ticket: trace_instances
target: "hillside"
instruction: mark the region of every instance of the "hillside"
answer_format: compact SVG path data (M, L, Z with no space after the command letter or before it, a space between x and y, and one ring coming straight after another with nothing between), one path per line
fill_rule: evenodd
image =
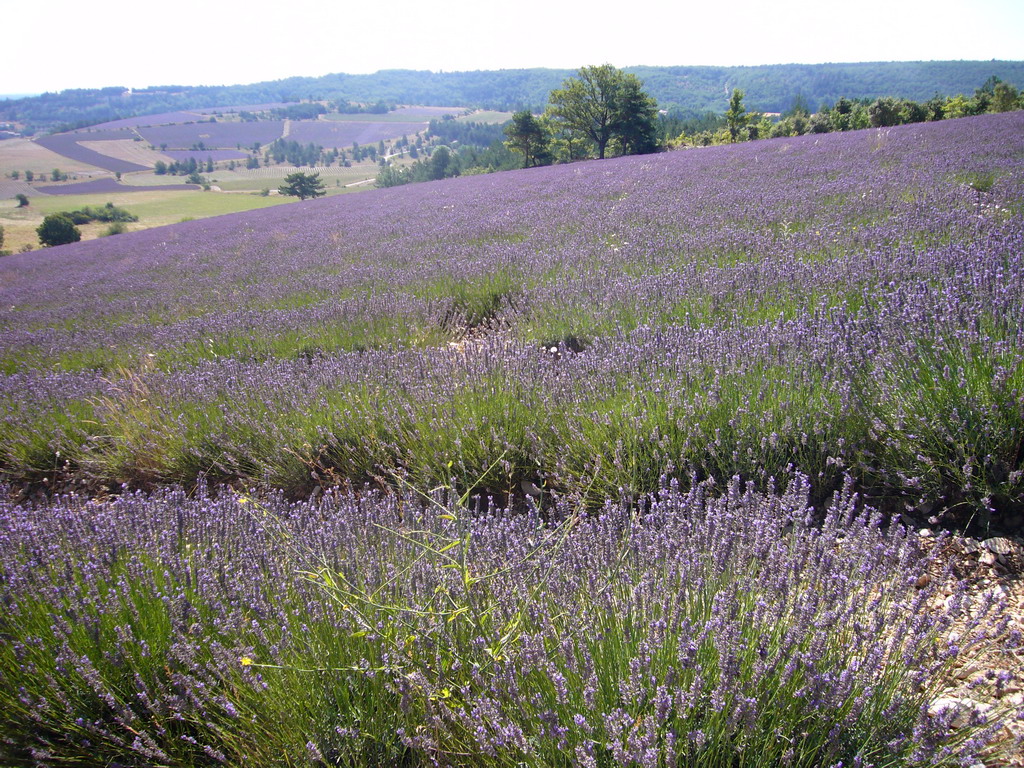
M453 179L282 205L0 259L0 755L3 765L293 765L612 766L1020 766L1023 700L1019 577L1024 559L1024 111L886 128L769 140ZM945 524L965 535L935 535Z
M514 497L522 482L543 482L564 492L634 495L654 489L662 475L768 478L794 465L816 476L826 494L850 471L877 494L956 514L978 509L1015 521L1021 512L1021 467L1020 262L1022 115L1006 114L836 135L812 136L504 173L284 206L5 258L0 264L4 421L1 466L18 480L120 485L244 478L302 493L319 484L389 483L395 471L425 486L456 477L460 484ZM915 383L924 377L938 388L924 397ZM908 436L905 423L920 418L928 425Z
M319 175L329 196L359 190L373 184L383 158L399 169L410 164L420 151L428 152L443 139L434 126L443 121L446 131L472 128L476 120L502 121L507 115L475 112L457 118L464 110L446 107L401 107L382 113L332 114L329 119L287 119L275 117L273 111L256 111L259 105L244 105L222 110L166 113L130 118L68 132L0 142L0 226L5 230L4 250L15 251L39 246L37 229L46 215L113 203L127 207L139 219L129 227L136 230L194 218L265 207L283 201L277 194L287 175L300 166ZM84 227L83 240L105 235L105 228ZM15 195L27 195L32 204L20 207Z
M0 120L21 123L31 131L51 130L58 126L96 124L129 116L243 104L269 104L307 100L465 106L508 111L527 106L542 108L549 92L574 72L570 70L529 69L467 72L432 72L390 69L367 75L332 74L317 78L296 77L278 81L228 86L159 86L131 91L121 88L71 90L0 102ZM772 112L788 110L799 94L812 109L843 96L853 99L893 96L923 101L935 95L971 94L992 75L1019 86L1024 84L1024 61L936 61L928 62L879 62L771 65L740 67L679 66L675 67L625 67L626 71L639 75L662 109L724 112L733 87L746 91L748 108Z

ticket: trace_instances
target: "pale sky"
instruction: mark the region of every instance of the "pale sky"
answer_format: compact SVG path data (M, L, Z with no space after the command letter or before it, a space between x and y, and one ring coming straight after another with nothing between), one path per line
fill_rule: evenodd
M584 3L553 0L516 0L499 4L482 0L388 1L302 0L268 3L251 0L172 0L168 2L53 0L0 0L0 95L110 86L221 85L336 73L369 73L384 69L455 71L538 67L575 69L585 65L736 65L876 61L1024 59L1024 2L1020 0L776 0L692 1Z

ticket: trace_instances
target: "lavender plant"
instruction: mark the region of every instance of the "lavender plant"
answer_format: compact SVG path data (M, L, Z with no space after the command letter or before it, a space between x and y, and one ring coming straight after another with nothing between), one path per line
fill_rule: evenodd
M736 481L723 489L701 482L684 492L670 483L638 509L611 503L590 517L562 504L549 513L469 515L456 499L435 495L429 500L327 493L318 503L172 490L149 496L131 493L103 503L68 495L43 506L1 505L0 571L6 608L0 621L0 756L10 766L114 762L124 765L193 765L283 762L292 765L967 765L1013 713L998 709L954 729L951 714L927 714L949 665L1005 638L996 602L959 593L944 608L932 609L938 583L914 588L930 561L902 529L880 530L879 517L848 492L833 500L822 525L811 524L807 481L797 475L784 493L760 494Z

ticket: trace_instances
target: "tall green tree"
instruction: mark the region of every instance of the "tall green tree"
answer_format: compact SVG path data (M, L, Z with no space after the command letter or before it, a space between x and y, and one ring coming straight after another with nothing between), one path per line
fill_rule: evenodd
M436 148L432 154L428 166L428 176L430 180L440 180L452 175L452 157L451 152L448 147L443 145Z
M524 157L523 168L549 164L552 158L550 147L551 138L541 121L537 120L529 110L522 110L513 114L512 120L504 130L507 139L505 145L513 151L521 153Z
M1004 112L1019 109L1020 105L1019 94L1016 88L1009 83L999 82L994 86L994 90L991 109L996 112Z
M647 129L644 122L654 119L653 100L644 93L640 81L633 75L629 75L609 64L588 66L578 70L577 75L564 81L562 87L551 92L549 96L549 114L557 126L588 137L594 144L598 157L603 159L612 138L618 138L625 149L643 144Z
M623 73L619 87L616 122L614 127L623 155L646 154L656 151L658 147L657 102L643 90L641 81L634 74Z
M898 125L902 123L900 106L900 102L896 99L891 97L882 97L875 100L868 108L871 125L873 127L889 127Z
M287 175L279 189L280 194L298 197L302 200L319 197L326 194L324 184L317 173L308 174L300 171Z
M743 104L744 92L739 89L734 89L730 98L729 107L725 114L731 141L735 142L739 140L742 132L748 122L747 117L746 110Z

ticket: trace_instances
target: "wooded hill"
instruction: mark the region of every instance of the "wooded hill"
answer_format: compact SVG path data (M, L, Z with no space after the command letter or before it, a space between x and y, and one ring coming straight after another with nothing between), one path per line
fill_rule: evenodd
M125 117L189 109L313 100L341 102L423 104L511 110L524 107L543 108L549 92L575 73L571 70L539 69L457 72L386 70L366 75L333 74L315 78L299 77L247 85L215 86L158 86L130 91L122 87L71 90L0 102L0 120L24 124L27 133L92 124ZM662 67L635 66L624 69L639 76L661 109L682 113L725 112L732 88L744 90L748 109L769 112L785 112L798 98L815 110L822 102L832 103L841 96L853 99L892 96L922 101L938 94L970 93L992 75L1012 83L1024 83L1024 61L989 61L894 62L772 65L736 67L690 66Z

